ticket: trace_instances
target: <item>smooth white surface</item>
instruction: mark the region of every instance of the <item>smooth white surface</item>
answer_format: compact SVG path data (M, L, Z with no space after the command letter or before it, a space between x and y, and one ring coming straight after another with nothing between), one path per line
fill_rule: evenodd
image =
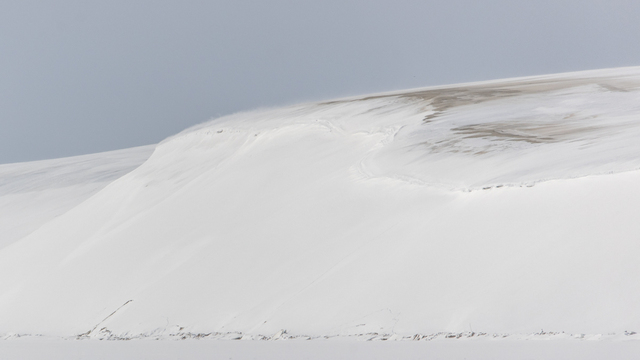
M163 341L145 340L121 341L100 341L94 340L76 341L28 339L20 339L13 341L0 341L0 357L5 360L57 360L112 359L116 360L141 359L165 360L232 359L236 360L247 359L279 360L326 359L338 360L367 359L375 360L390 359L431 359L462 360L466 359L553 360L579 359L584 360L614 359L619 360L635 360L640 350L640 343L636 341L593 341L559 340L554 341L534 340L530 341L520 340L470 341L448 340L425 342L369 342L347 341L220 341L212 340Z
M161 143L146 162L80 204L0 252L0 333L108 336L166 336L177 333L239 332L254 336L275 334L283 328L291 334L318 336L375 333L405 335L473 331L526 334L544 330L594 334L639 330L640 220L640 68L626 68L416 90L236 114L189 129Z
M52 219L64 213L85 200L119 177L134 169L146 160L153 153L154 146L145 146L129 149L65 158L24 163L2 164L0 170L0 249L24 237Z

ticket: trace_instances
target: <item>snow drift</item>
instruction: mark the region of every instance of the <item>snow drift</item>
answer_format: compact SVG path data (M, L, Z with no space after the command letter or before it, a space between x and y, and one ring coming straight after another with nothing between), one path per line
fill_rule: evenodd
M545 330L585 333L604 333L640 329L640 283L637 279L640 267L640 68L623 68L428 88L247 112L223 117L187 130L159 144L148 161L28 235L0 250L0 332L64 335L93 334L101 330L121 335L158 334L172 331L273 334L284 328L294 335L345 335L375 332L405 334L463 331L523 333ZM29 209L10 208L21 216L29 216Z
M58 159L0 165L0 248L20 239L32 232L45 223L67 211L88 198L114 180L136 168L148 158L155 146L144 146L129 149Z

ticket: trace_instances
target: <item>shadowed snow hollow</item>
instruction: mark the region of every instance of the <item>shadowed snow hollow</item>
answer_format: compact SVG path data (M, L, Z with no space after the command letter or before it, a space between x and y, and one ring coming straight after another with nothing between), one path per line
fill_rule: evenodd
M312 335L378 333L416 334L442 331L529 332L544 330L595 333L640 329L640 284L635 277L640 269L640 221L640 140L640 68L625 68L430 88L234 114L194 127L162 142L144 164L30 235L0 251L0 332L92 334L104 329L120 335L159 334L175 331L273 334L284 328L290 333Z

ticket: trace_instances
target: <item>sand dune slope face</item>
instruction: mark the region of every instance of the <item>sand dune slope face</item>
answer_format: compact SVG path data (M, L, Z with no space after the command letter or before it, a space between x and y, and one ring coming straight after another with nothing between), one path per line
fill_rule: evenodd
M107 329L116 335L159 334L174 331L271 334L286 328L289 333L312 335L379 333L416 334L442 331L533 332L541 329L581 333L604 333L640 329L640 281L640 220L640 68L627 68L413 90L243 113L216 119L165 140L144 164L35 232L0 251L0 331L71 335Z

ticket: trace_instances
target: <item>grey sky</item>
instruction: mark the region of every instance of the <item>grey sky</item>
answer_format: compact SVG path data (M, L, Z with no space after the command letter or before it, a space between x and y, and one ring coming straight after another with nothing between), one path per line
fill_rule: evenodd
M69 156L155 143L185 128L217 116L248 109L396 89L508 77L612 67L640 65L640 1L589 0L519 1L400 1L138 1L56 1L0 0L0 163Z

